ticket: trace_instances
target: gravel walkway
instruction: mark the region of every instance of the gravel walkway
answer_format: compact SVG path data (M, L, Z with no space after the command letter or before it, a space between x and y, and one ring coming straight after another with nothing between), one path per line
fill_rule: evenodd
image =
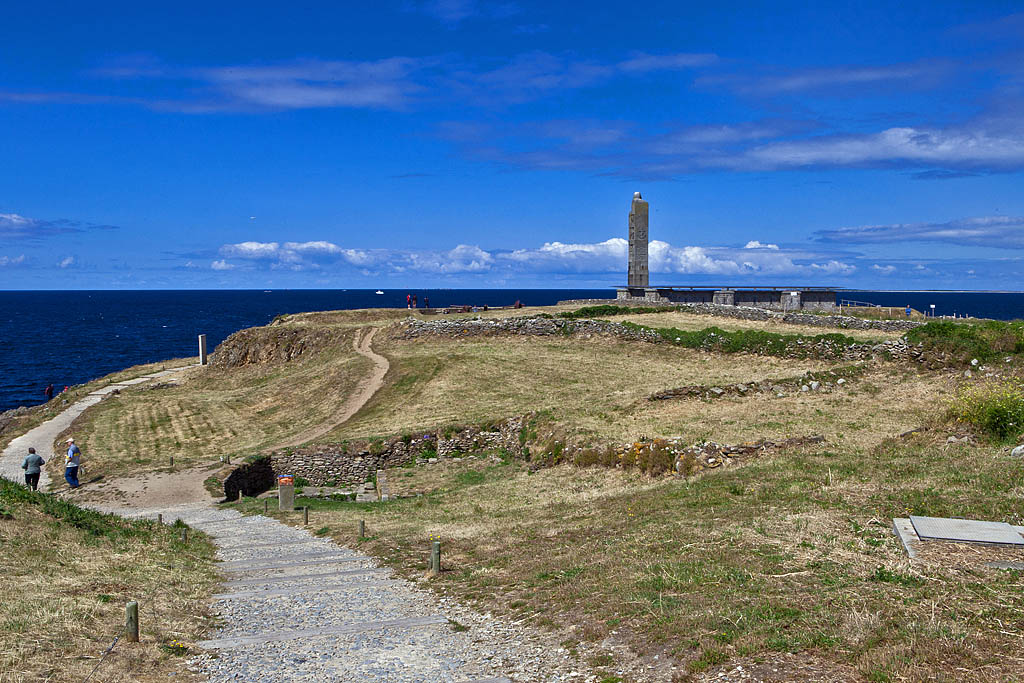
M154 516L160 511L168 523L178 518L210 535L218 546L219 567L225 580L212 605L221 626L198 646L208 651L189 660L189 668L214 681L358 681L478 683L520 681L597 681L596 677L578 670L576 660L542 633L487 614L481 614L396 577L367 556L262 516L243 517L234 511L193 505L159 510L136 511L133 516Z

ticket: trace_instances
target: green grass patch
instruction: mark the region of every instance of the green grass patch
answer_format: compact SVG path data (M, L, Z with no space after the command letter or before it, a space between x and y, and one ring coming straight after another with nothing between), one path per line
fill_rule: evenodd
M967 362L973 359L985 361L1009 354L1020 354L1024 349L1024 321L994 321L974 322L933 321L907 332L907 338L910 343L923 345L924 349L948 354L958 361Z
M565 319L588 319L611 316L633 314L644 314L674 312L677 308L664 306L654 307L635 307L606 304L588 306L572 311L566 311L559 313L557 317Z
M948 416L954 420L969 425L995 441L1003 443L1015 440L1020 434L1024 433L1024 389L1019 382L1005 380L965 386L958 391L949 406Z
M657 328L626 322L624 327L638 331L653 331L672 344L689 348L709 350L725 353L737 353L742 352L755 354L794 357L830 357L839 356L845 348L870 343L838 333L815 335L783 334L753 329L729 331L716 327L711 327L700 330L683 330L676 328Z

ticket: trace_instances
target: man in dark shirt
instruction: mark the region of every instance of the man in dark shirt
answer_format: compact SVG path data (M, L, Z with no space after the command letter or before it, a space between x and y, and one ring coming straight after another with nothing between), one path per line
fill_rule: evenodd
M42 457L36 454L35 448L30 447L27 456L25 457L21 466L25 471L25 481L27 486L34 490L37 490L41 471L41 468L45 463Z
M54 387L51 382L44 390L44 394L46 397L47 401L52 400L54 393Z

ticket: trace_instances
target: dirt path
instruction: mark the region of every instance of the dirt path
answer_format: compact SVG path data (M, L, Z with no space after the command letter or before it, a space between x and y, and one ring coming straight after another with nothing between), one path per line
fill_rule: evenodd
M67 490L63 497L78 504L121 514L129 514L135 510L149 508L200 503L209 504L215 500L204 484L205 480L223 467L223 463L216 462L177 471L158 471L94 481L82 480L83 486L74 491Z
M372 328L364 334L362 329L356 336L353 342L353 348L359 354L373 361L374 368L370 375L361 381L352 395L344 402L340 408L327 422L299 433L288 440L271 447L277 449L293 446L298 446L315 439L331 431L345 422L358 412L383 385L383 380L390 367L387 359L372 350L371 341L379 328Z
M37 453L47 462L63 456L53 451L53 441L79 416L89 407L98 403L111 393L139 384L178 373L196 366L187 366L144 375L133 379L111 384L89 394L70 406L61 413L13 440L0 456L0 476L19 482L24 482L23 472L19 467L30 446L36 448ZM45 467L40 477L39 486L41 490L47 490L50 479ZM88 454L83 454L83 471L87 477L88 467Z

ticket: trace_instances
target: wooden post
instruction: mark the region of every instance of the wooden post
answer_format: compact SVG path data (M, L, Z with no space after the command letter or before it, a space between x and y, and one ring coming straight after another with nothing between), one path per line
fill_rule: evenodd
M365 520L359 520L359 528L358 535L360 539L366 537L366 533Z
M158 513L158 520L157 518L158 524L163 524L162 516L162 513Z
M188 528L186 527L181 529L181 541L186 544L188 543Z
M441 546L440 541L435 541L432 543L431 558L431 573L434 575L438 575L441 570Z
M135 601L127 602L126 609L125 634L129 642L139 642L139 626L138 603Z
M174 460L173 456L170 456L169 459L169 465L172 469L174 465Z
M265 497L264 502L263 511L264 515L268 515L268 505L269 501Z
M309 524L309 508L308 506L304 506L303 510L304 516L304 526L308 526Z
M225 460L226 464L231 464L231 462L230 455L229 455L225 457Z

